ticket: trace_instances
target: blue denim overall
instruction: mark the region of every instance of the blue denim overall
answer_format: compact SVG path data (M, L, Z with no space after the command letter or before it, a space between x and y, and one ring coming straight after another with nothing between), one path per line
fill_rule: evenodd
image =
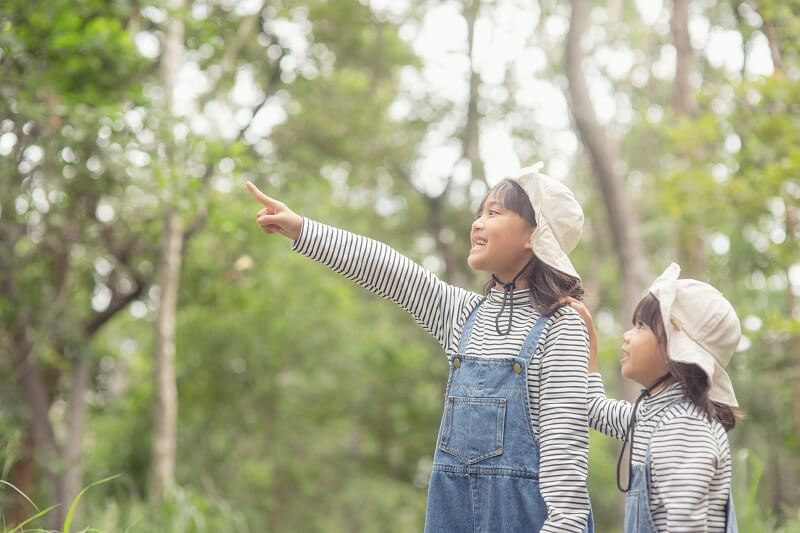
M624 533L658 533L650 511L649 488L651 454L650 449L650 443L648 443L644 464L632 466L630 489L627 494L626 500L625 521ZM726 506L727 512L725 533L738 533L732 494L730 492ZM653 436L662 424L667 410L682 400L677 400L664 408L653 432Z
M540 492L539 481L539 444L531 424L526 374L529 370L535 349L549 316L540 317L524 342L519 357L486 358L465 353L479 306L468 317L459 343L458 352L452 355L443 416L441 421L428 495L425 533L495 533L539 532L547 517L547 508ZM591 516L587 532L593 532Z

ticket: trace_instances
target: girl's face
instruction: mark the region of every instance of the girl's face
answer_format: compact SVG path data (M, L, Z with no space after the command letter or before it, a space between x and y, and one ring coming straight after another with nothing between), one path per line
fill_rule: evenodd
M666 353L658 341L657 337L651 328L639 320L635 320L634 327L623 335L621 370L623 376L638 383L648 389L670 371Z
M483 203L477 219L473 222L470 235L471 248L467 262L472 269L491 272L504 282L510 281L525 265L533 257L530 241L534 228L527 220L515 212L505 207L496 194L491 193Z

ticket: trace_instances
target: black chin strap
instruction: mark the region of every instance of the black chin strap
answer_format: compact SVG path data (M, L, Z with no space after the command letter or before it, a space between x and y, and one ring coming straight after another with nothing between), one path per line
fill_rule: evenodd
M512 292L516 289L516 281L528 268L535 258L534 255L514 277L510 283L504 283L498 279L494 273L491 275L495 282L503 286L504 290L503 299L501 309L495 319L495 323L496 331L499 336L507 336L511 329L514 306L514 300ZM510 312L505 332L500 332L499 319L506 305L507 300L510 295Z
M632 478L632 467L635 429L637 418L638 407L644 399L650 397L652 391L667 380L672 375L668 373L660 378L650 387L642 390L634 404L630 420L623 439L623 444L617 461L616 478L617 487L621 492L626 493L630 490ZM627 488L623 488L621 484L621 466L626 447L629 447L628 476Z

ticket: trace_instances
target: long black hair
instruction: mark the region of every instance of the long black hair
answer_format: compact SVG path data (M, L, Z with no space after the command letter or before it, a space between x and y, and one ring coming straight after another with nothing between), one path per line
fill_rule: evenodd
M722 424L726 431L730 431L742 417L741 413L724 404L712 401L708 396L710 382L706 373L696 364L672 361L668 356L669 374L673 381L681 384L690 400L705 413L709 419L718 421ZM667 354L667 338L658 300L654 295L648 293L638 304L634 312L633 319L634 325L639 322L648 326L653 332L664 354Z
M548 314L563 305L562 301L568 296L579 300L583 299L584 289L580 279L561 272L542 262L538 257L534 257L532 262L520 277L528 282L531 303L541 314ZM536 227L536 215L526 192L519 183L511 179L504 179L490 189L481 203L478 213L482 212L486 200L491 197L507 209L523 217L532 227ZM495 285L494 279L490 277L486 282L484 288L484 294L487 295Z

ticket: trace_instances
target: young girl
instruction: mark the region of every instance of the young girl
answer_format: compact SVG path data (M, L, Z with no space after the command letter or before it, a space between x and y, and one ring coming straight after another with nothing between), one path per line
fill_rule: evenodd
M624 533L689 532L737 532L731 490L731 455L726 432L734 427L736 421L732 409L738 405L725 367L736 349L741 336L739 320L731 304L712 286L695 280L679 279L680 267L673 263L653 284L634 312L632 329L623 335L621 375L642 385L644 389L636 403L607 399L596 361L597 341L591 316L582 303L573 300L572 304L583 316L590 332L589 395L589 421L592 428L625 442L617 466L617 483L620 490L627 493ZM620 468L624 451L629 444L629 479L620 481Z
M441 282L436 276L384 244L296 215L285 205L264 195L250 182L247 186L264 207L255 217L266 233L279 233L293 240L293 249L400 305L440 342L451 365L429 489L425 533L509 532L538 531L557 533L593 531L586 485L588 465L587 375L588 339L583 319L570 307L558 305L564 297L580 298L583 291L579 277L567 256L579 241L584 216L571 191L556 180L538 173L536 168L515 179L503 180L487 194L471 227L470 268L492 273L484 296Z

